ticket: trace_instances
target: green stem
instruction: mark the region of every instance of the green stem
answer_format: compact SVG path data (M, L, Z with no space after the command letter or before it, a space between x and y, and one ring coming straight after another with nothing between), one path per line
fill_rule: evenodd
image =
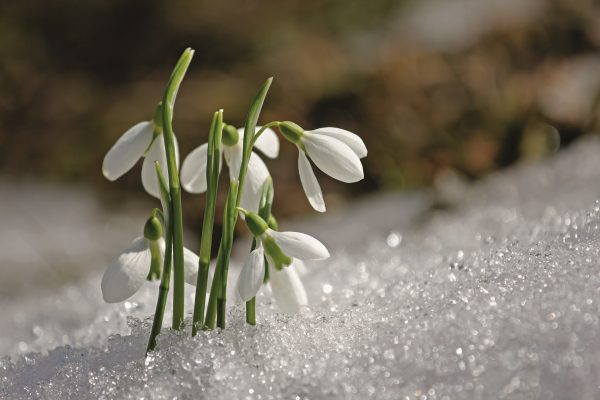
M209 299L206 309L206 315L204 320L203 329L214 329L216 325L217 305L216 307L217 299L217 292L220 285L220 266L222 262L223 254L223 237L222 235L220 246L218 251L217 260L213 277Z
M201 241L199 255L199 266L193 315L192 336L196 335L198 330L203 324L211 253L212 241L212 234L214 223L219 174L220 170L219 165L221 161L221 141L223 125L223 111L221 110L214 114L209 135L207 155L207 194L205 207Z
M163 135L166 151L171 207L172 223L167 235L172 236L173 244L174 276L173 309L173 318L172 329L181 330L184 320L184 263L182 209L181 202L181 193L176 156L175 139L172 124L174 104L178 90L188 68L194 53L192 49L188 48L183 53L174 69L165 89L162 111L163 119Z
M215 271L211 288L204 326L209 329L214 329L216 322L219 327L224 328L225 324L226 296L226 286L230 256L233 242L233 231L237 214L236 208L234 204L236 200L238 187L238 181L232 179L230 186L224 213L223 231Z
M146 355L156 347L156 338L161 331L170 283L172 252L172 237L167 233L165 247L165 255L161 280L154 318L150 336L146 351ZM160 168L160 164L157 161L155 164L163 206L163 223L165 226L165 232L170 232L170 221L172 221L172 216L169 211L168 206L170 200L166 182Z
M246 303L246 322L251 325L256 325L256 298L254 297Z
M159 289L159 293L155 311L155 314L150 337L147 348L146 353L155 349L156 345L156 338L161 331L168 294L170 286L172 250L172 239L167 235L166 241L165 258L162 277Z
M259 206L258 215L266 221L268 221L271 213L274 195L272 179L269 177L263 185ZM246 303L246 322L251 325L256 325L256 298L254 297ZM256 238L252 241L251 252L256 248L257 244ZM268 265L265 259L265 277L267 274Z
M281 123L278 121L274 121L267 124L266 124L259 129L254 136L251 142L251 148L253 148L259 138L263 133L265 130L274 126L277 126Z
M249 160L252 150L252 141L254 136L259 115L268 91L272 82L273 77L269 77L265 82L257 94L251 106L248 114L244 131L244 137L242 158L242 162L240 167L239 180L239 185L236 203L237 208L240 204L246 177ZM270 124L267 124L262 131ZM235 215L237 221L237 212Z
M226 309L227 275L233 240L233 234L238 215L237 208L240 204L250 156L252 149L252 140L256 130L256 126L263 104L272 81L272 78L268 78L259 91L253 101L249 110L244 131L244 137L242 157L242 161L239 174L239 179L236 184L233 180L228 197L228 206L230 201L229 195L232 195L232 189L235 185L235 203L230 205L226 210L225 215L230 217L224 219L224 227L219 254L217 260L217 264L211 290L205 323L205 327L209 329L214 329L215 323L217 318L221 328L225 328Z
M230 258L233 242L234 230L238 213L235 205L235 201L239 186L239 182L235 180L231 182L230 190L231 194L228 198L226 206L226 219L229 223L225 232L226 236L225 248L226 252L223 253L223 260L220 272L220 286L217 295L217 326L222 329L225 329L226 321L226 309L227 287L227 281Z

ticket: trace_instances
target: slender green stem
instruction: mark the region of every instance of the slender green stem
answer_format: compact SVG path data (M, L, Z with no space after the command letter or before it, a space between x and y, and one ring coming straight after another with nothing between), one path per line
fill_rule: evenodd
M256 325L256 297L253 297L252 299L246 302L246 322L251 325ZM255 250L257 245L256 239L253 239L251 247L251 251Z
M146 352L146 354L150 351L154 350L156 346L156 338L161 331L168 294L170 288L172 249L173 249L171 237L167 236L166 241L165 258L159 291L151 333Z
M217 293L217 326L224 330L226 323L226 309L227 287L227 281L230 257L233 244L233 238L235 225L238 213L235 204L240 182L233 180L230 187L231 196L229 196L226 208L226 217L229 222L227 229L225 232L227 240L224 254L222 266L220 271L221 275L220 280L220 287Z
M222 262L223 256L223 238L222 236L218 252L216 265L211 286L211 289L208 303L206 307L206 315L204 320L203 329L214 329L216 325L216 321L217 309L216 305L217 303L217 292L221 284L220 281L220 276L221 276L219 272L221 268L220 266Z
M260 217L267 221L268 221L271 213L274 195L273 184L270 176L263 185L258 213ZM254 297L246 303L246 322L251 325L256 325L256 298ZM252 243L251 252L255 249L257 245L256 239L254 239ZM265 275L268 267L265 259Z
M221 110L214 114L209 135L207 156L207 193L199 255L199 266L193 315L192 336L196 335L198 330L203 324L209 270L212 242L212 234L214 223L219 174L220 170L219 166L221 161L221 139L223 127L223 111Z
M172 236L173 244L174 274L173 313L172 329L178 330L182 328L184 319L184 263L182 209L181 202L181 192L176 155L175 139L172 124L174 104L178 90L193 56L194 51L188 48L183 53L174 69L165 89L162 111L163 119L163 135L166 152L168 173L172 221L168 235Z
M255 297L250 300L246 302L246 322L250 325L256 325L256 299Z
M172 252L172 237L167 233L171 231L169 226L172 219L168 206L170 202L170 197L165 179L161 171L160 165L157 161L155 164L163 206L163 222L165 226L165 232L167 232L165 247L165 255L161 280L154 318L151 333L147 347L146 354L150 351L154 350L156 346L156 338L161 331L170 283Z
M232 181L229 194L232 195L232 189L235 185L235 203L226 208L223 233L216 266L215 275L213 279L205 321L205 327L214 330L216 319L220 328L225 328L226 309L227 275L233 240L233 234L238 215L237 208L240 204L242 196L250 156L252 149L252 140L256 130L256 126L263 104L272 81L272 78L268 78L257 94L250 107L245 126L242 159L239 175L239 182ZM228 205L230 199L228 195Z
M243 151L242 156L242 162L240 167L239 180L239 185L236 203L236 208L240 205L250 156L252 151L252 140L255 134L256 127L263 104L273 79L271 76L265 82L257 94L251 106L248 114L244 131ZM237 219L237 212L236 215L236 221Z
M236 200L238 187L238 181L232 180L231 182L224 213L223 231L214 275L209 298L204 326L209 329L214 329L216 324L223 329L225 325L226 293L226 286L230 256L233 242L233 230L235 226L235 219L237 215L237 211L234 205Z
M277 126L281 123L278 121L274 121L267 124L266 124L259 129L254 136L251 142L251 149L255 145L260 136L266 131L266 129L270 128L274 126Z

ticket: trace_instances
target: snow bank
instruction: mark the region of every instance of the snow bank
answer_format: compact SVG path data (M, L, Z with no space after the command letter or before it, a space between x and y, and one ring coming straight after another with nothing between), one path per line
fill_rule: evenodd
M13 310L21 310L22 324L33 326L34 338L28 339L2 334L2 341L17 346L6 354L28 354L0 361L0 399L187 399L204 398L293 399L346 398L409 399L594 399L600 391L600 256L600 156L600 140L590 139L576 144L546 163L520 166L466 190L460 205L428 213L429 196L388 194L355 206L346 212L305 225L307 232L331 239L332 260L310 266L304 279L312 306L303 315L288 317L277 313L267 289L262 291L257 304L258 326L246 327L242 307L231 307L227 330L202 333L192 340L188 334L165 330L159 339L159 349L147 359L143 358L155 297L155 288L149 284L128 303L112 306L101 304L97 275L78 285L13 305ZM27 353L31 348L42 353Z

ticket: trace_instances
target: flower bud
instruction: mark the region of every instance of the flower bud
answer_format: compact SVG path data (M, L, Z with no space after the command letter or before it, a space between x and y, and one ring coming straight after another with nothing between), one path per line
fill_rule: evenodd
M255 213L251 212L245 212L245 220L246 224L253 235L253 236L258 237L262 235L268 228L267 224L260 216Z
M144 228L144 237L148 240L155 241L161 238L163 232L162 225L160 221L157 217L153 215L146 222Z
M279 129L283 136L289 141L295 144L299 142L305 131L298 125L293 122L289 121L284 121L279 124Z
M223 127L222 138L222 143L227 146L231 147L238 143L239 139L239 134L237 130L234 126L228 124Z

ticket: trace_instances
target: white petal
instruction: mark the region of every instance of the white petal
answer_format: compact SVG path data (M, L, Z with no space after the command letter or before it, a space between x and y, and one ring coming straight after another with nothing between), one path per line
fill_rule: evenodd
M268 170L265 164L257 154L253 153L250 156L247 173L242 195L241 203L241 207L253 212L258 212L259 205L262 194L263 187L265 182L270 175Z
M238 179L240 169L242 160L242 148L239 141L237 145L231 146L223 146L223 157L228 165L230 177L232 179Z
M155 138L146 155L142 167L142 184L147 193L157 198L160 198L160 192L154 164L155 161L159 161L163 173L168 184L169 180L166 153L163 136L161 134ZM175 138L175 144L176 164L179 165L179 151L177 139Z
M258 139L255 144L255 147L259 150L266 156L272 159L277 157L279 153L280 145L279 139L276 133L271 128L266 128L265 130ZM262 127L256 127L256 132Z
M303 151L299 150L298 166L301 183L310 204L317 211L325 213L326 209L321 189L316 177L308 160Z
M279 271L274 268L270 269L270 283L273 295L276 301L278 307L283 313L290 314L298 313L302 308L304 306L308 305L308 300L306 292L302 283L298 275L294 269L290 267L286 267Z
M263 283L265 271L264 258L264 253L262 247L259 247L251 252L246 261L241 271L236 285L237 291L243 301L248 301L255 297Z
M317 134L328 136L341 141L353 150L356 155L360 158L366 157L368 152L366 147L362 139L357 135L349 131L343 129L332 127L326 127L324 128L319 128L310 132Z
M192 251L184 247L184 276L185 282L191 285L196 286L197 282L197 278L199 265L199 257Z
M303 140L308 156L312 159L319 169L335 179L348 183L356 182L364 178L363 168L359 158L346 144L332 137L305 132Z
M271 236L284 253L288 256L304 260L316 260L328 258L330 255L326 247L317 239L307 234L296 232L279 232L269 229L266 233Z
M152 141L154 125L152 121L145 121L135 125L123 134L111 148L106 155L104 159L102 168L103 174L109 180L114 181L132 168L135 164L143 155Z
M138 237L132 243L124 252L111 261L102 278L101 287L104 301L108 303L115 303L123 301L130 297L139 290L146 279L149 272L151 261L151 255L148 242L144 237Z
M304 276L308 274L308 270L305 263L302 260L298 259L294 259L290 267L295 269L299 276Z
M185 190L191 193L204 193L207 189L207 178L206 174L207 168L207 156L208 144L206 143L196 148L184 159L181 170L180 178L182 186Z
M263 186L265 181L270 175L268 170L265 164L259 156L255 153L251 153L250 157L240 206L245 209L257 213ZM224 157L229 167L229 174L231 179L238 179L242 158L242 149L241 145L236 145L232 146L224 146Z

